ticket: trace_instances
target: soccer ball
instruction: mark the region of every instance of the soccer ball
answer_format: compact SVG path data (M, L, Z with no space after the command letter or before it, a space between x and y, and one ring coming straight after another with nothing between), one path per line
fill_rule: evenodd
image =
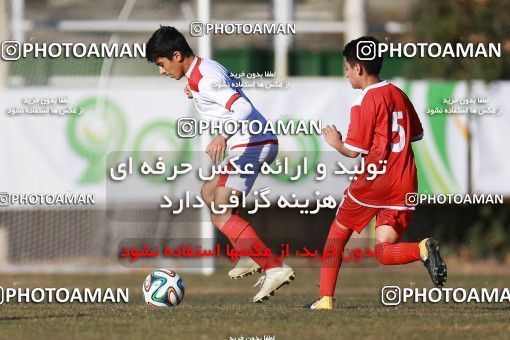
M146 278L143 284L142 290L143 290L145 300L148 305L152 306L167 307L171 307L179 305L183 299L185 290L183 281L177 273L167 269L157 269L150 273Z

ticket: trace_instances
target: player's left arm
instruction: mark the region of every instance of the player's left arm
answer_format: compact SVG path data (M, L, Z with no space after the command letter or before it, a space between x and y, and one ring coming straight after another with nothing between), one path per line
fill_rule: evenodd
M335 125L327 126L321 130L327 143L343 155L347 157L354 158L358 157L360 153L349 149L345 147L344 143L342 140L342 135L337 129Z

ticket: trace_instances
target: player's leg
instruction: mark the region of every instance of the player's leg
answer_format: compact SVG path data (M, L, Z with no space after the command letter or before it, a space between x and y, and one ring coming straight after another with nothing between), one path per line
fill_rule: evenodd
M320 298L314 302L304 306L311 309L333 309L334 304L334 300L333 298L340 267L342 263L342 254L347 243L351 236L353 231L343 226L335 219L331 224L327 239L324 248L324 252L327 250L333 250L334 255L323 260L320 275Z
M210 207L212 202L214 198L215 190L218 184L219 176L220 175L216 175L213 179L204 182L201 188L201 197L208 207Z
M266 271L266 275L261 278L258 283L262 284L261 290L253 299L254 302L263 302L261 301L270 297L278 288L294 279L295 275L293 270L277 259L261 240L251 225L238 214L233 214L232 208L228 208L224 213L216 213L212 212L211 217L212 222L231 242L237 250L256 253L261 252L270 256L252 256L252 258L262 269ZM216 188L213 202L213 206L216 210L223 204L229 204L231 195L241 196L241 192L237 190L227 187L220 186Z
M250 224L244 219L237 214L234 214L232 208L229 208L222 214L211 212L211 221L231 242L238 250L251 250L256 251L255 246L259 246L262 252L267 249ZM222 204L229 204L231 195L241 196L241 192L232 188L224 187L216 187L213 203L214 209L218 210ZM275 256L263 257L260 256L253 259L265 270L282 266L281 262L276 260Z
M361 232L376 213L376 209L361 206L344 195L344 199L340 205L335 218L330 227L329 233L324 248L324 253L331 252L335 256L326 257L322 262L320 278L320 299L306 305L305 308L316 309L333 309L334 305L334 295L339 272L342 262L342 254L347 243L354 231Z
M400 235L394 228L389 225L378 225L376 228L376 240L375 249L378 262L385 265L396 265L405 264L421 260L419 243L412 243L398 242L400 239Z
M268 146L260 145L261 146L245 148L231 155L234 157L238 156L237 164L242 168L249 163L253 167L254 173L251 175L236 175L232 176L228 175L222 175L219 186L226 186L237 189L246 193L249 193L257 177L260 170L260 166L264 161L272 162L277 154L277 146ZM262 272L262 268L249 256L240 256L235 266L228 274L231 279L236 279L245 277L258 272ZM234 214L239 214L239 209L234 210ZM272 150L268 148L272 147ZM271 153L267 151L272 151Z
M235 267L228 272L228 276L232 279L236 279L251 275L257 272L261 272L262 268L250 257L243 256L239 258L237 262ZM214 178L208 181L204 182L201 189L201 197L210 209L211 203L214 199L215 191L218 186L219 175L216 175ZM239 210L235 209L231 214L239 214Z
M412 217L412 212L408 211L400 211L388 209L382 209L378 214L377 218L376 237L376 244L375 248L377 256L377 260L382 264L387 265L396 265L405 264L421 260L427 269L434 284L439 287L443 286L447 278L447 270L446 265L440 253L438 241L431 238L425 239L418 243L399 242L403 233Z

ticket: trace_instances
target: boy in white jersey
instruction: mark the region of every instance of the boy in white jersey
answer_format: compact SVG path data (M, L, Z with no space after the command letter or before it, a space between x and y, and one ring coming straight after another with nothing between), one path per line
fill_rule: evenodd
M184 91L188 97L192 99L203 118L221 123L227 120L259 121L262 125L266 123L265 118L256 109L241 90L232 86L236 81L223 66L213 60L196 57L182 34L172 27L163 26L152 35L147 43L146 50L148 60L157 64L161 75L166 75L178 80L185 76L189 81ZM252 164L254 175L218 175L213 179L204 183L200 194L208 205L217 207L223 204L229 204L231 195L241 196L243 191L248 193L252 187L263 163L271 163L276 157L278 150L278 140L274 134L249 134L239 129L232 135L225 134L216 136L206 148L207 153L215 164L222 163L227 164L229 160L224 160L225 150L229 149L229 157L240 157L234 162L242 168L247 164ZM295 277L294 271L277 259L263 243L248 222L239 216L238 209L229 208L222 214L211 213L211 221L231 242L238 251L247 251L259 249L270 256L242 257L229 273L230 278L239 278L264 269L265 275L257 282L262 284L260 291L253 297L253 302L261 302L273 295L275 291Z

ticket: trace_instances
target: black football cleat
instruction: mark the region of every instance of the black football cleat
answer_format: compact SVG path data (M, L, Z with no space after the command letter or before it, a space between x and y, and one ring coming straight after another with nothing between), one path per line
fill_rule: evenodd
M447 267L445 262L440 253L439 248L439 242L432 238L428 238L423 240L419 243L420 253L422 261L427 269L434 284L435 285L440 288L443 287L447 280Z

